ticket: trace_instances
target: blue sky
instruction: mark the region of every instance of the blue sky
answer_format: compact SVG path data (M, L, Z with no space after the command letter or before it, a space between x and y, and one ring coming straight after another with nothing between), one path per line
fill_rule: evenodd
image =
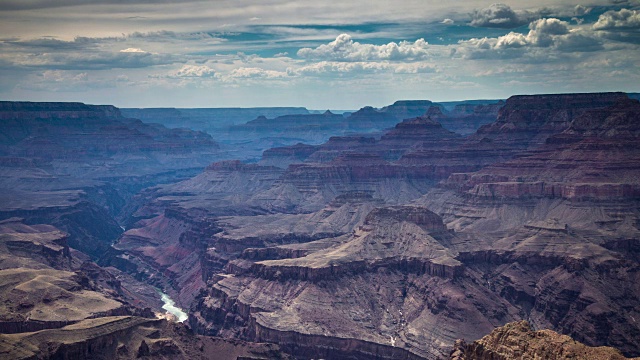
M503 3L464 0L452 2L425 0L397 1L359 0L336 3L276 0L161 1L143 0L0 0L0 100L76 101L113 104L123 107L156 107L305 106L312 109L338 108L355 109L366 105L383 106L399 99L428 99L438 101L483 98L503 98L513 94L606 91L640 91L640 0L582 1L514 1Z

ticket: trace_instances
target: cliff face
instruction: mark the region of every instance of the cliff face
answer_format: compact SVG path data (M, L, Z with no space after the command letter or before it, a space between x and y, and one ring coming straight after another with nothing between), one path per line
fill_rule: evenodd
M158 314L163 311L157 291L148 284L141 283L112 268L102 268L92 262L82 262L82 254L69 248L66 234L49 225L25 225L21 219L12 218L0 222L0 357L10 359L64 359L108 357L116 359L147 358L192 359L236 359L240 357L267 359L287 359L275 345L230 341L195 335L185 325L157 319L149 306Z
M264 151L260 163L261 165L276 166L284 168L293 163L301 163L319 149L315 146L299 143L293 146L268 149Z
M108 276L87 277L87 267L81 268L78 259L73 256L67 243L68 235L49 225L25 225L21 219L12 218L0 222L0 280L2 284L0 294L2 305L0 313L0 327L3 334L26 332L60 327L93 317L143 313L142 309L137 310L123 301L121 284Z
M391 105L383 107L379 112L394 116L399 122L405 119L415 118L423 115L432 107L442 108L442 106L427 100L400 100L395 102Z
M501 142L515 149L524 149L542 145L549 136L556 134L566 129L574 118L590 110L607 108L628 97L623 93L593 93L589 94L539 95L528 96L524 95L513 96L508 99L503 107L499 110L497 119L494 123L483 126L471 138L478 141L488 139Z
M315 211L327 204L330 200L344 192L351 191L369 191L388 202L399 203L408 201L423 193L438 180L449 174L441 168L423 164L395 162L400 156L418 146L443 151L453 148L460 143L461 137L445 129L438 123L427 117L416 117L399 123L379 139L356 137L333 137L326 143L317 147L302 164L290 164L280 181L271 189L264 193L264 197L277 199L273 203L279 211Z
M190 148L207 147L214 150L219 146L205 133L167 128L145 124L138 120L124 118L116 107L110 106L98 106L79 103L25 103L1 102L0 113L2 132L0 143L11 146L11 154L45 157L51 159L75 157L106 155L122 152L134 153L138 151L144 152L178 150L187 146L181 139L190 140Z
M638 355L638 343L632 339L640 334L640 330L634 321L635 314L624 309L622 299L636 303L640 297L640 292L633 286L638 259L634 249L639 232L638 223L639 214L637 187L638 161L638 122L640 106L637 102L623 99L609 107L585 111L576 116L561 133L548 137L544 144L515 159L489 166L475 173L456 174L418 201L443 216L446 224L460 233L489 239L488 243L461 254L463 263L494 264L495 268L486 268L493 287L522 307L526 316L536 328L549 328L568 335L591 346L602 345L614 346L628 355ZM536 275L521 267L525 255L528 263L541 267ZM520 265L508 271L501 270L498 264L506 265L515 261ZM545 104L534 103L535 107L548 108Z
M637 101L627 100L605 109L589 111L575 118L565 131L547 139L546 144L516 159L492 165L474 173L453 174L441 187L452 190L442 192L445 196L462 197L467 199L451 200L451 211L456 212L455 207L464 207L464 203L473 203L473 207L493 207L520 201L524 203L535 204L542 201L564 200L576 203L575 207L617 207L616 203L635 203L640 193L637 178L640 149L638 148L639 128L637 120L640 115L640 105ZM504 226L517 226L523 223L506 222ZM479 219L474 222L477 227L487 220ZM568 224L575 223L579 219L571 219Z
M184 129L167 129L160 125L145 124L138 120L123 117L116 107L104 105L87 105L80 103L54 103L0 102L0 162L2 175L0 179L0 218L21 217L29 224L44 223L51 224L69 233L69 245L95 257L103 253L122 231L116 220L127 216L125 206L134 193L146 186L183 177L195 168L202 168L218 156L218 144L207 134Z
M8 335L4 334L0 335L0 352L12 359L54 359L97 358L125 359L140 358L187 359L209 359L232 360L243 358L252 359L290 359L277 346L269 344L252 344L239 341L231 342L218 339L194 335L184 325L171 323L161 320L127 316L115 316L86 320L58 329Z
M27 223L36 224L41 223L53 225L68 233L68 244L72 247L92 256L100 256L122 232L120 227L106 211L98 206L88 201L76 201L80 199L72 199L67 203L61 203L55 199L47 199L44 193L45 198L37 199L41 204L34 208L23 208L17 203L13 208L0 211L0 218L6 218L17 217L24 218Z
M194 308L191 317L192 326L199 331L225 336L241 336L250 340L276 341L286 349L301 357L318 354L332 358L398 358L415 359L432 356L441 352L431 344L439 336L428 330L436 323L443 323L453 309L446 310L444 303L457 300L444 298L420 305L414 302L439 288L453 289L452 285L463 272L462 264L455 259L456 254L442 244L450 244L455 235L448 231L438 216L422 208L398 206L377 208L371 211L353 232L339 237L295 245L275 246L271 252L246 251L242 262L233 262L225 269L235 275L211 279L212 285Z
M550 330L544 330L534 331L526 321L522 321L507 324L496 329L484 337L469 344L460 341L456 342L455 348L450 355L449 360L485 360L530 359L571 359L578 358L588 360L622 360L627 359L618 350L608 347L590 347L576 341L565 335L562 335Z
M433 107L428 110L426 114L443 125L446 129L462 135L469 135L474 133L481 127L495 121L498 115L500 108L504 105L504 101L489 101L489 102L457 104L451 111L444 111L438 107Z
M604 109L627 97L622 93L597 94L544 95L540 96L516 96L509 98L499 111L496 121L482 127L474 134L464 139L461 143L449 148L440 149L422 144L414 147L402 155L398 164L429 166L433 168L434 172L444 177L458 173L468 173L496 163L500 163L523 155L528 151L532 151L545 144L547 140L567 129L575 118L588 111Z

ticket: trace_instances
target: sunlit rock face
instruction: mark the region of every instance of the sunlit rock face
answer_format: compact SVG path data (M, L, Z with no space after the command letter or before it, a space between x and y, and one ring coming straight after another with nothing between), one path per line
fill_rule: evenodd
M609 347L589 347L569 337L550 330L542 330L534 331L526 320L507 324L494 330L489 334L480 339L468 344L461 340L457 341L449 357L450 360L464 360L513 359L525 356L532 358L557 359L561 360L578 358L588 360L597 360L601 359L618 360L628 359L616 349Z

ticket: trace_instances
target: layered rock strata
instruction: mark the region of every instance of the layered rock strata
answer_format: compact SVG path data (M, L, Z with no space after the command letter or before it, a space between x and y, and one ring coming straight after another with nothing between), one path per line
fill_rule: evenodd
M86 320L58 329L16 334L0 334L0 356L9 359L69 359L73 358L148 359L217 359L224 360L247 359L290 359L286 355L280 352L277 346L270 344L255 344L238 341L232 342L208 337L198 336L190 332L184 325L172 323L162 320L125 316L115 316Z
M526 321L522 321L507 324L493 331L484 337L469 344L462 341L457 341L449 359L454 360L475 360L540 359L556 359L560 360L569 359L600 360L622 360L627 359L618 350L608 347L590 347L574 340L566 335L562 335L550 330L544 330L534 331Z

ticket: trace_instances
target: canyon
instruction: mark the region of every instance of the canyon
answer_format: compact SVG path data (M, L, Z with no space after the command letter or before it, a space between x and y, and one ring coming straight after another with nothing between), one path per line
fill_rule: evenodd
M98 352L112 358L349 359L498 359L575 356L617 359L640 356L640 217L640 103L623 92L543 95L515 95L507 99L440 103L423 100L402 100L381 108L365 107L349 113L311 112L303 108L210 109L119 109L112 106L63 103L0 102L0 327L0 358L92 357ZM188 314L182 323L169 312L166 303Z

